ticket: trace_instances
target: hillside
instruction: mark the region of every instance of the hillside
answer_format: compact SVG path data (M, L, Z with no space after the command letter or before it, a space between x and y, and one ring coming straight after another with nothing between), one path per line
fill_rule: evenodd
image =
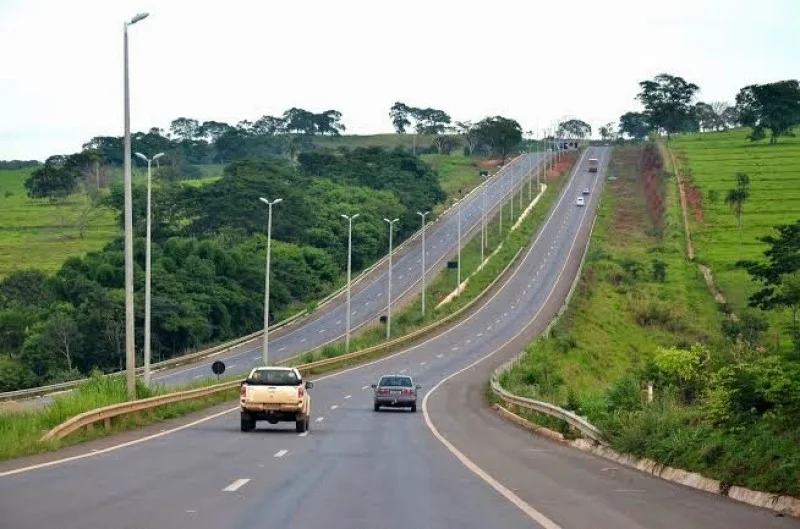
M746 139L748 129L676 136L670 144L682 175L693 183L688 196L691 209L690 219L693 242L698 261L711 266L717 284L734 311L742 311L746 307L747 299L758 287L744 270L735 268L734 264L741 259L762 260L766 245L757 238L775 234L774 225L793 223L800 218L800 137L781 137L777 145L769 145L767 140L753 143ZM739 171L748 174L750 195L743 207L741 241L736 214L725 201L728 191L736 187L736 175ZM789 346L789 318L787 313L772 313L767 316L771 328L769 333L771 342L780 341Z
M79 224L88 202L88 197L83 192L73 195L62 201L55 202L32 200L27 197L23 183L33 169L0 170L0 279L15 270L32 267L48 272L56 271L66 258L102 248L118 231L112 212L106 209L98 208L91 212L83 238L80 234Z

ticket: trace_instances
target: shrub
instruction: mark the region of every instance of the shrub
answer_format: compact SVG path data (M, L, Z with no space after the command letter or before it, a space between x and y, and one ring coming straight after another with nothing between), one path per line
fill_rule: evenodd
M710 359L710 352L704 347L698 343L688 349L683 349L674 347L664 348L658 348L648 367L649 373L657 386L661 386L675 388L679 393L683 402L689 403L694 402L705 387L708 376L708 366Z
M608 403L612 410L618 410L631 411L640 409L642 406L642 400L640 387L638 381L632 376L626 376L616 381L608 388L607 393Z

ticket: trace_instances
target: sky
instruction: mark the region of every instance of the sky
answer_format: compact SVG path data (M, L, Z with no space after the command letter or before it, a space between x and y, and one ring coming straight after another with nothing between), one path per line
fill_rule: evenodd
M446 110L455 120L478 120L493 114L517 119L525 130L539 131L568 116L585 120L596 128L637 107L638 82L664 72L681 76L701 87L700 100L732 102L741 86L800 77L800 0L677 0L654 2L619 0L589 1L493 0L489 2L418 0L257 1L143 0L0 0L0 159L38 159L75 152L94 135L123 135L123 22L141 11L151 15L130 28L131 129L167 128L177 116L230 122L280 114L294 105L311 111L340 110L348 133L364 134L392 132L388 111L394 101Z

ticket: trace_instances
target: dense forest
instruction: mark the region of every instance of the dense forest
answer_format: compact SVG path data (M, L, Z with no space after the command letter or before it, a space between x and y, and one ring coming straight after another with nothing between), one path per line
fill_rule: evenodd
M330 152L301 152L291 160L270 156L265 140L263 155L227 163L222 178L199 187L181 185L166 172L156 172L153 199L152 337L154 362L193 348L253 332L263 326L263 303L266 209L258 197L284 199L273 211L272 275L270 317L283 316L292 303L312 302L330 291L346 265L347 226L339 214L362 214L353 227L353 265L357 270L377 260L388 249L384 217L400 217L399 239L407 237L417 226L415 211L429 209L446 197L434 172L417 157L405 151L368 148ZM0 391L72 379L97 368L108 371L121 369L124 362L124 267L123 240L119 237L101 251L67 261L53 277L32 269L15 273L0 281ZM142 184L134 186L136 329L141 334L143 314L146 190ZM114 186L102 199L122 220L123 188ZM50 160L49 167L71 168L69 163ZM160 145L141 147L149 153L161 151ZM91 174L91 160L84 150L85 164ZM103 153L106 161L114 149ZM143 337L137 336L138 350Z

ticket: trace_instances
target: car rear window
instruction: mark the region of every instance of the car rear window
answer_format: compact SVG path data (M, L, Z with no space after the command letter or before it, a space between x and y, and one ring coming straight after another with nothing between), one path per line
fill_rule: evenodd
M301 384L301 379L297 377L294 371L288 370L256 370L248 379L246 383L256 385L294 386Z
M379 383L379 386L407 387L412 387L412 382L410 378L406 377L382 377Z

